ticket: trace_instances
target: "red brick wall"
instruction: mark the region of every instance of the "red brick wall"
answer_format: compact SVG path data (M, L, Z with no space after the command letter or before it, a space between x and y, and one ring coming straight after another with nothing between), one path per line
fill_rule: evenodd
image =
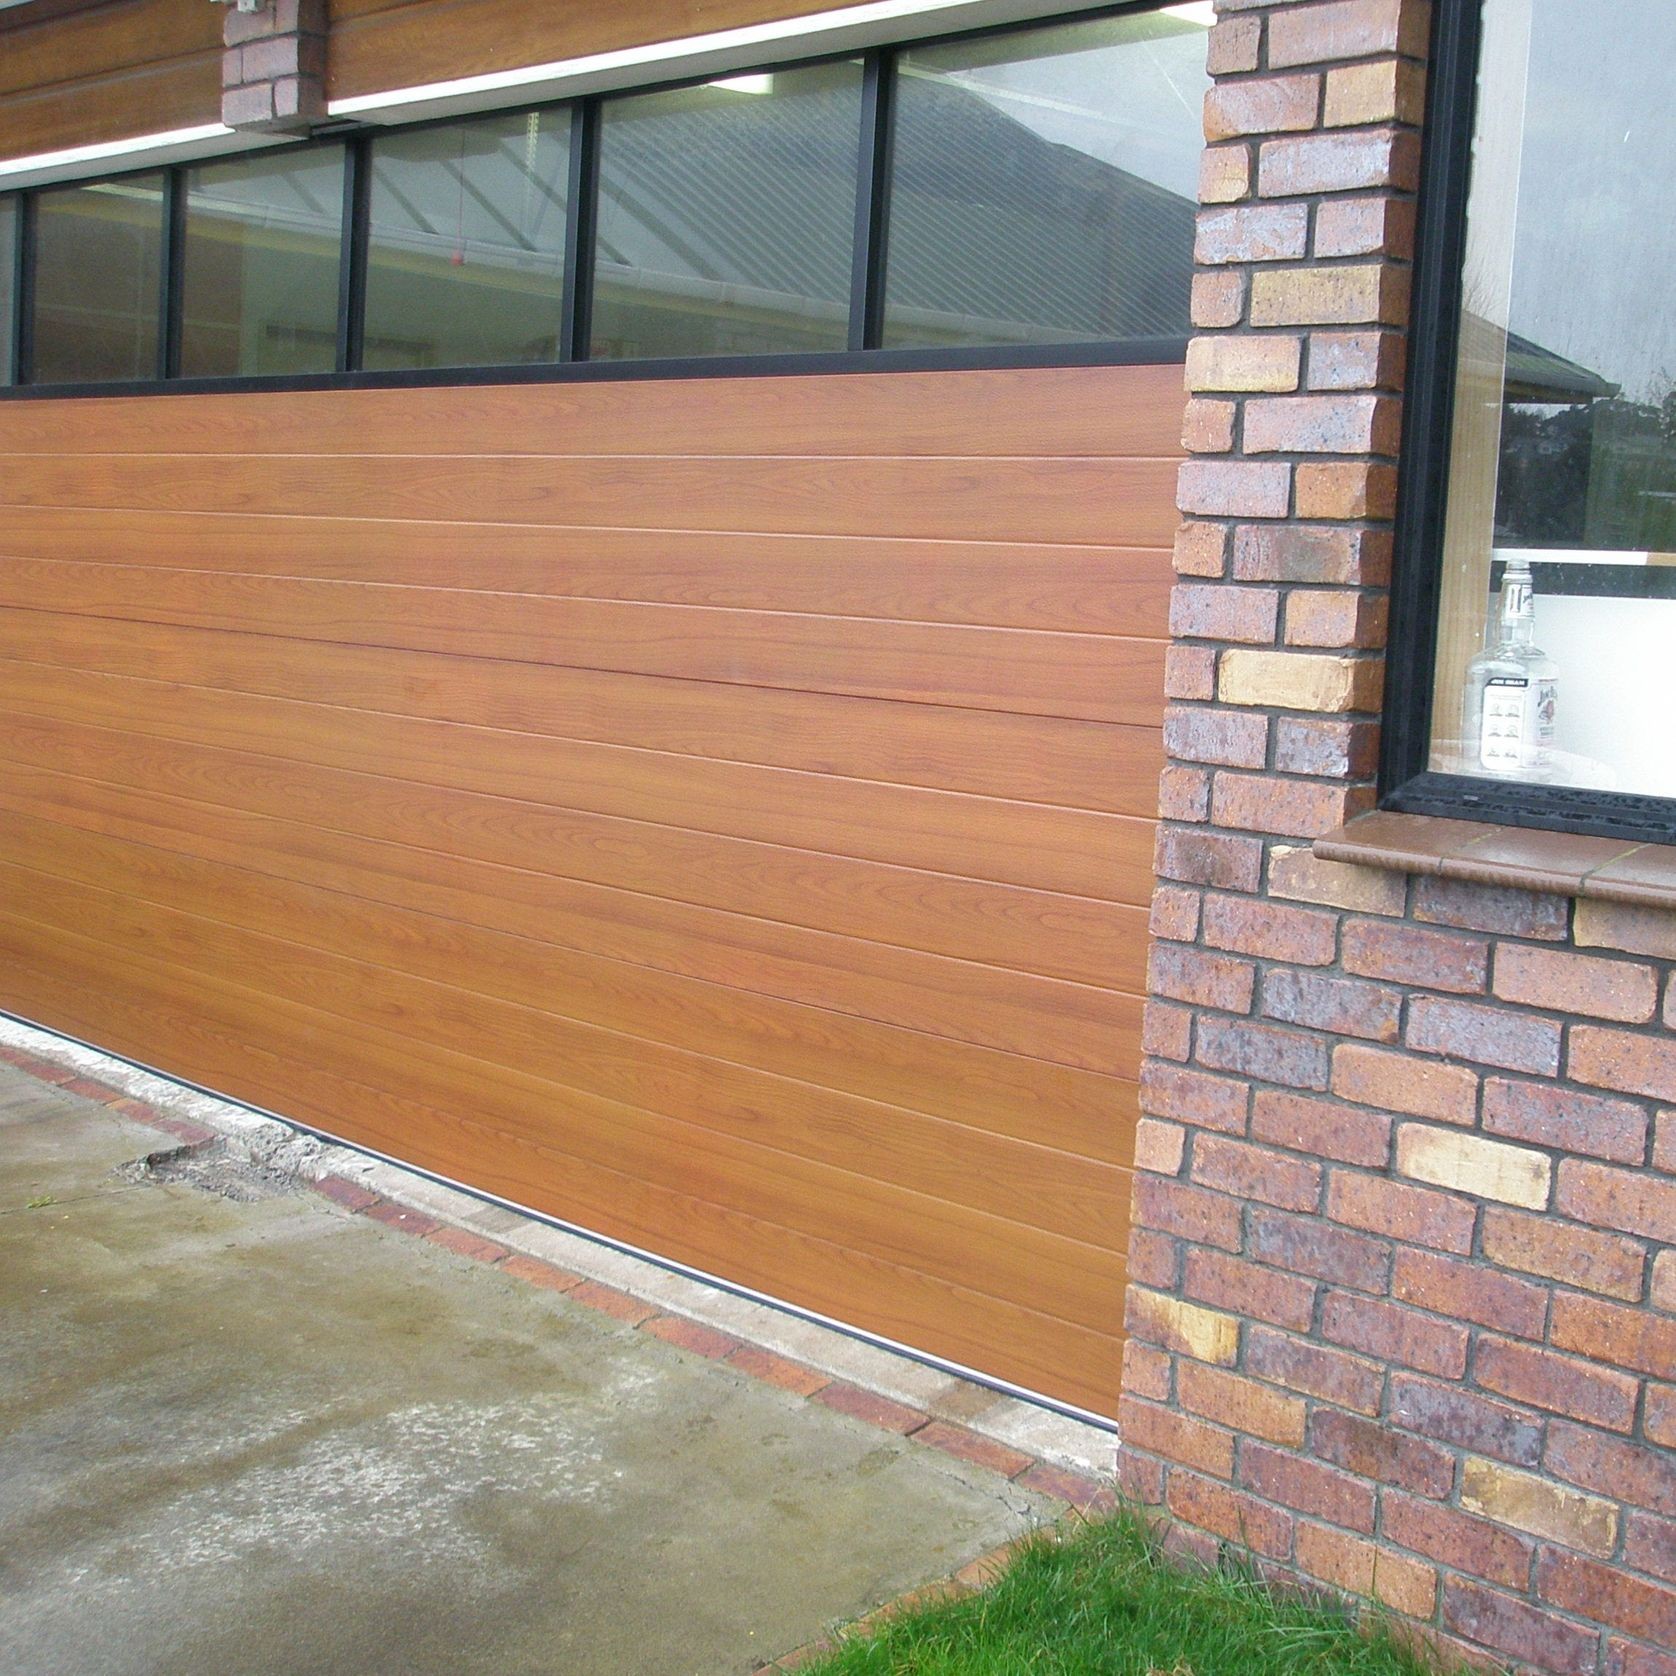
M1381 1599L1457 1645L1547 1671L1674 1676L1676 1587L1676 913L1324 862L1309 842L1372 804L1428 14L1420 0L1221 0L1207 122L1187 427L1162 808L1125 1380L1123 1472L1129 1492L1169 1508L1188 1547L1247 1544L1283 1570Z
M303 131L326 118L325 78L328 25L326 0L266 0L248 13L229 6L224 25L222 120L228 127L274 132Z

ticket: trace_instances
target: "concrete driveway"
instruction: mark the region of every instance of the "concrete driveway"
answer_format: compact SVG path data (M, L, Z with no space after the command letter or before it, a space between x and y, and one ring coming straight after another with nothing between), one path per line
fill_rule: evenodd
M302 1187L201 1151L204 1169L174 1181L120 1170L171 1141L119 1111L0 1064L0 1662L11 1676L469 1673L637 1676L745 1672L1064 1513L1012 1451L938 1420L915 1442L901 1406L865 1396L809 1400L823 1376L746 1345L725 1362L699 1329L635 1330L646 1309L594 1307L498 1265L472 1259L469 1235L421 1240Z

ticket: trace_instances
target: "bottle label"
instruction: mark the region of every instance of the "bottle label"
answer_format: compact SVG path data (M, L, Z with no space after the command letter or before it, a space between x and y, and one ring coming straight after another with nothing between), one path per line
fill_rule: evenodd
M1484 689L1478 749L1480 767L1490 772L1505 773L1525 767L1527 760L1526 741L1530 734L1535 698L1530 681L1524 677L1499 675L1490 677Z
M1557 678L1550 676L1538 679L1536 687L1536 724L1535 735L1538 746L1545 751L1553 745L1557 734Z

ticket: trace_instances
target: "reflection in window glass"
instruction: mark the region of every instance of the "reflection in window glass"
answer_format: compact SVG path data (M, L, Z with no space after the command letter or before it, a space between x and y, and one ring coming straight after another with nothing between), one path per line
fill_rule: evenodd
M17 199L0 197L0 383L10 383L14 377L12 358L15 324L15 300L14 289L17 231L19 218Z
M1431 763L1434 770L1676 797L1672 647L1676 647L1676 322L1668 277L1676 268L1676 224L1668 214L1668 182L1676 173L1676 131L1668 122L1668 67L1676 57L1676 13L1667 0L1616 0L1609 6L1566 0L1487 0L1474 141L1445 535Z
M704 86L609 101L603 111L592 355L596 358L708 355L843 349L847 342L862 90L861 65L841 63L727 78Z
M35 282L33 332L35 381L45 383L141 379L157 375L164 176L157 173L40 192L36 200Z
M363 366L373 369L492 365L555 360L562 320L570 128L569 111L547 109L382 136L373 143Z
M886 346L1010 344L1186 336L1203 97L1208 87L1204 23L1165 12L1089 21L913 49L899 59L898 114L890 205L884 338Z
M197 167L187 171L180 370L183 376L265 375L330 371L335 368L344 174L343 148L332 146Z

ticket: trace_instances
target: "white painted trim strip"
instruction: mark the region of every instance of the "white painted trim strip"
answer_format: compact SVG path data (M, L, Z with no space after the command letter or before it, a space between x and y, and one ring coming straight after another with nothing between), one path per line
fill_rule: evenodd
M31 186L98 175L113 166L138 168L187 161L286 142L284 136L246 133L215 123L136 136L0 161L0 188Z
M791 44L797 57L878 45L927 33L928 29L947 31L1064 15L1089 6L1086 0L997 0L870 0L864 3L764 23L512 69L334 100L328 104L329 115L377 123L404 122L494 108L515 92L533 100L600 92L653 80L669 80L753 67L774 56L772 49Z

